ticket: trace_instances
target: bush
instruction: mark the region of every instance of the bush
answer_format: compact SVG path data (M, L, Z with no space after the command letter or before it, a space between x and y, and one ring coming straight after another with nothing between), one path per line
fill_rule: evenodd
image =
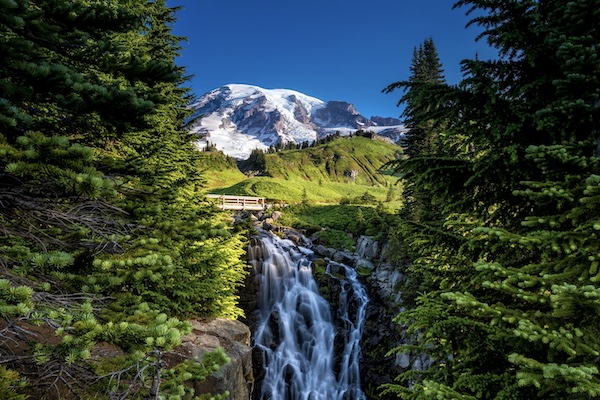
M354 241L349 237L346 232L340 230L334 229L327 229L320 231L317 235L319 243L327 247L348 249L349 250L353 249L354 245Z
M2 395L2 399L7 400L26 400L28 396L20 393L27 385L26 380L20 377L16 371L0 366L0 394Z

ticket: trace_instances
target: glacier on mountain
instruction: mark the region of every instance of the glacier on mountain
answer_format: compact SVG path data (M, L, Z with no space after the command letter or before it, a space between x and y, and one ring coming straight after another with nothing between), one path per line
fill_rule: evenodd
M199 117L191 129L191 133L197 136L196 146L203 149L209 143L226 154L238 159L246 159L254 148L265 150L280 143L292 142L297 143L311 142L338 131L343 135L348 134L360 129L368 130L391 137L395 142L405 131L398 119L375 117L369 119L364 117L349 103L341 101L332 101L326 102L293 90L283 89L265 89L254 85L236 84L228 84L203 95L192 106L194 110L193 117ZM384 126L380 121L386 121Z

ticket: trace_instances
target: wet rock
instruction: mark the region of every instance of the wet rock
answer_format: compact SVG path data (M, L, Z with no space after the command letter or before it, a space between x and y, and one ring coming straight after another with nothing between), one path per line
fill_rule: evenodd
M268 231L273 230L273 219L271 218L267 218L263 221L262 226L263 229Z
M285 232L285 237L290 240L295 244L298 246L305 246L306 244L302 235L296 232L288 231Z
M330 262L329 265L329 272L334 275L338 275L343 274L343 266L339 264L334 262Z
M326 246L320 245L318 245L314 247L314 249L315 253L323 257L330 258L335 254L335 249L324 247Z
M366 236L360 236L357 241L356 250L356 254L361 258L371 261L375 260L379 253L379 246L378 242L374 241L372 237Z
M350 266L354 265L356 258L354 255L346 251L337 251L333 256L333 260Z
M362 268L373 270L375 269L375 267L373 263L365 259L359 259L358 261L357 259L356 265L355 265L357 269Z
M388 264L380 264L374 271L372 275L373 281L373 290L376 290L378 294L381 298L386 299L389 304L398 305L401 303L401 286L407 282L407 276Z

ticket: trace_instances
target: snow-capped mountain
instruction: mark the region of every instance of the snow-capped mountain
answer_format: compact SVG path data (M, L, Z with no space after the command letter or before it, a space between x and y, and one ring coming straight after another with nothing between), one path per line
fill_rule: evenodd
M399 119L374 117L370 119L363 117L350 103L339 101L326 102L293 90L281 89L264 89L257 86L238 84L228 84L205 94L192 106L195 110L195 116L202 116L192 128L192 133L198 136L197 146L203 148L209 142L225 153L239 159L247 158L253 149L257 148L265 150L270 146L279 143L293 142L297 143L310 142L338 131L345 135L360 129L373 131L397 141L404 131Z

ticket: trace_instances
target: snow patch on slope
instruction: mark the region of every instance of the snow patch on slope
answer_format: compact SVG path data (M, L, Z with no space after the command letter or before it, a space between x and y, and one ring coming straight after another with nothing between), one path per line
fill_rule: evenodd
M254 148L265 150L270 146L290 142L298 143L312 142L319 138L338 131L343 134L349 134L359 129L376 129L389 130L390 126L378 127L376 123L360 115L350 103L336 101L327 103L321 100L293 90L285 89L264 89L254 85L236 84L228 84L205 94L192 106L195 110L195 116L203 116L190 131L198 137L197 145L200 149L211 143L228 155L240 159L247 158Z

